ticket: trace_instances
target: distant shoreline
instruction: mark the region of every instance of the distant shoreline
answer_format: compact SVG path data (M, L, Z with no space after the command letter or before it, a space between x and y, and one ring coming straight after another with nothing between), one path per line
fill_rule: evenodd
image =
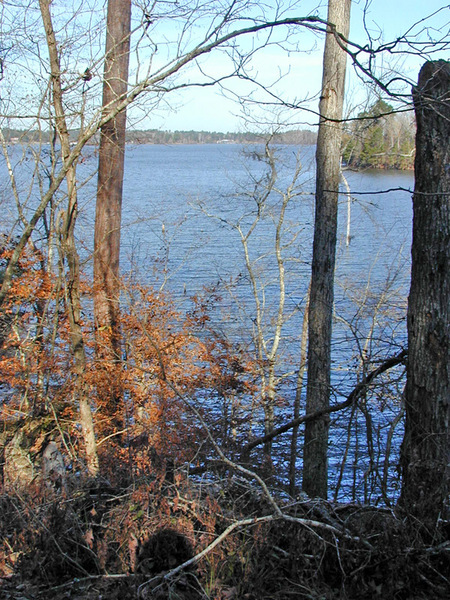
M192 146L214 144L222 145L245 144L265 144L269 138L259 134L243 133L192 131L129 130L126 135L126 146L150 145L175 146L188 145ZM275 134L271 138L272 144L299 146L311 146L317 143L317 134L310 130L292 130ZM4 140L9 144L50 144L50 137L48 132L24 131L13 129L3 129ZM388 170L399 171L414 171L413 161L405 161L403 168L386 164L377 166L367 165L360 166L351 162L345 166L345 170L359 172L371 169L378 171ZM98 147L100 138L99 132L85 144L89 147ZM72 146L77 142L79 132L74 130L69 132Z
M193 145L206 144L266 143L268 136L248 132L242 133L195 131L186 131L128 130L126 134L126 143L135 145L140 144L178 144L188 144ZM27 143L51 143L51 132L17 130L4 128L3 133L6 142L14 144ZM316 133L310 130L291 130L271 135L272 143L295 145L315 145L317 138ZM73 130L69 132L71 144L78 140L79 130ZM98 133L89 140L89 145L95 145L99 143L100 134Z

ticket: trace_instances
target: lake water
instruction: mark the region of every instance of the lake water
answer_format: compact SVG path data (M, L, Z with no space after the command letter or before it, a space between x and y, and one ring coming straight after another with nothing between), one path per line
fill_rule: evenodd
M124 214L122 267L126 267L131 260L143 266L156 255L165 241L172 240L171 259L179 275L171 287L177 293L177 283L193 291L214 281L217 276L234 272L241 259L237 234L231 234L225 223L206 217L197 207L200 201L207 211L223 219L235 220L255 209L255 202L243 196L250 193L255 179L262 174L263 166L253 155L253 147L247 148L237 145L209 145L181 146L131 146L127 147L124 189ZM351 272L360 283L366 281L369 268L377 282L384 280L386 271L401 251L408 261L411 231L411 195L404 191L378 195L379 191L396 188L413 188L412 173L370 171L362 173L345 172L353 196L351 222L351 242L348 248L343 244L346 230L346 199L343 195L340 217L340 249L338 263L338 277ZM298 180L302 195L293 200L287 215L297 232L301 232L295 252L300 253L305 265L309 262L313 219L314 159L314 147L279 147L279 175L281 186L289 184L298 154L304 168ZM265 238L269 230L263 228L256 243L256 254L270 248L270 240ZM166 240L162 236L163 223Z
M251 349L255 308L237 225L246 233L251 227L258 209L257 200L265 190L267 166L261 158L262 147L234 145L162 146L127 146L125 169L121 265L124 272L133 271L137 277L156 287L170 291L181 309L190 308L189 298L210 286L217 288L221 296L213 311L217 326L229 338ZM405 343L405 300L409 285L409 261L412 221L411 193L404 190L413 189L413 174L408 172L344 172L351 192L350 244L346 242L348 200L343 185L340 206L333 351L333 372L334 400L341 401L355 384L361 355L371 356L373 361L395 354ZM286 316L279 359L279 374L297 368L300 331L309 279L314 215L314 148L285 146L276 149L277 187L268 198L260 219L249 239L248 249L257 282L259 298L264 304L265 333L270 343L276 313L279 289L274 249L275 229L282 197L290 185L297 165L301 165L293 196L287 207L282 233L286 276ZM386 407L387 395L400 393L391 387L378 390L367 406L366 414L360 413L353 418L359 432L350 438L348 463L345 468L339 498L380 496L372 466L375 459L382 464L391 421L399 409ZM91 254L96 179L91 179L80 190L81 213L78 230L86 258ZM350 417L347 413L338 417L330 445L330 481L336 486ZM284 422L292 416L293 377L287 377L278 390L286 405L278 413L279 422ZM96 165L95 153L88 148L79 170L80 182L91 175ZM369 418L376 420L371 442L367 427ZM283 461L286 450L280 442L278 460ZM374 447L372 458L366 448L368 440ZM19 187L26 189L27 175L21 175L23 181ZM394 435L398 447L401 428Z
M179 146L132 146L127 149L124 193L123 268L135 266L143 278L155 285L163 285L171 291L182 307L206 286L218 286L222 298L215 309L216 324L230 338L249 348L255 315L255 304L246 270L242 245L236 227L238 223L246 233L254 220L257 209L256 196L261 193L266 167L260 156L262 148L233 145ZM333 352L334 401L341 401L356 383L361 355L370 356L374 362L396 353L406 344L405 303L408 290L412 214L411 195L413 176L411 172L347 171L345 175L351 192L350 244L346 244L348 200L343 186L340 207ZM313 229L314 147L287 147L277 148L277 191L271 194L263 217L249 239L249 253L255 269L261 302L265 303L265 333L270 341L278 302L277 264L274 257L275 225L282 195L290 184L298 161L302 167L297 183L297 195L288 206L283 230L286 273L286 313L290 315L283 328L284 339L280 347L280 373L296 368L303 311L309 279ZM380 499L379 472L384 472L388 493L394 495L398 479L391 466L396 462L402 431L401 422L394 431L392 421L398 413L402 382L380 388L370 397L364 412L353 417L348 460L342 474L339 498ZM330 479L332 488L338 481L350 418L349 412L335 418L330 445ZM293 379L288 377L279 388L280 395L291 407L294 394ZM280 424L290 418L292 409L283 407L278 414ZM288 450L281 441L278 446L280 463L285 460ZM394 453L386 456L386 446L390 433L393 437Z

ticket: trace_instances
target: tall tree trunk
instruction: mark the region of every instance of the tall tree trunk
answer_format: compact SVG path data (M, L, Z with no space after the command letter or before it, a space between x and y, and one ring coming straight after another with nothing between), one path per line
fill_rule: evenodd
M126 113L124 109L114 118L106 122L101 128L94 241L94 312L96 328L97 357L103 370L101 382L104 409L112 415L116 410L116 404L121 390L118 388L121 350L119 311L119 267L120 239L126 122ZM105 114L119 102L127 93L130 41L131 11L131 0L109 0L107 14L106 50L103 86L103 107Z
M324 52L322 90L319 108L320 120L316 156L316 201L308 334L308 369L306 410L307 414L326 408L329 404L330 388L332 315L334 296L334 280L337 227L337 215L340 173L340 163L343 108L347 54L337 40L339 33L347 39L349 32L351 0L328 0L328 25ZM329 416L307 423L305 431L303 478L303 490L312 497L327 497L327 465Z
M401 502L408 512L427 525L434 526L439 516L450 518L449 496L450 492L450 166L450 63L446 61L426 62L420 72L418 84L413 93L417 124L415 168L415 187L413 199L413 227L411 283L408 307L408 352L406 398L406 423L402 454L402 472L403 476Z
M67 193L68 198L66 211L62 216L62 223L60 229L62 261L67 261L68 271L65 283L65 296L70 328L71 345L74 358L74 367L76 379L75 396L79 406L80 418L84 439L86 458L89 473L93 476L98 475L99 465L93 419L88 390L84 378L86 367L86 356L81 321L80 281L79 258L75 242L74 230L78 211L76 180L76 163L67 164L70 153L70 143L63 102L63 95L61 83L61 72L56 38L54 33L50 10L50 0L40 0L40 8L43 22L45 29L51 69L52 93L52 102L55 113L55 119L56 127L61 146L62 160L66 171Z

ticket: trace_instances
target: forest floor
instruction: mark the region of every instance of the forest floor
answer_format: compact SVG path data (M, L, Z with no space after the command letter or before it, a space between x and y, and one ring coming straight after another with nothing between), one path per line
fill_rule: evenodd
M399 516L395 510L306 499L282 499L237 476L193 481L179 472L173 478L144 478L126 486L113 488L105 482L88 483L71 490L28 490L26 494L12 493L0 495L0 600L115 600L142 599L217 600L352 599L417 600L448 598L450 587L450 546L447 523L432 532Z

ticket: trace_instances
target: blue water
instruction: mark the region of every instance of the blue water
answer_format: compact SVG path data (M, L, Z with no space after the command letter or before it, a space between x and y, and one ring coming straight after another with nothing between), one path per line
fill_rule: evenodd
M264 175L264 164L251 153L262 149L230 145L205 146L140 146L127 149L124 205L123 266L136 265L142 277L155 285L163 285L172 292L182 307L189 296L199 293L204 286L217 285L223 294L215 313L216 325L231 339L249 348L255 309L244 262L242 246L235 225L239 222L247 232L255 216L256 204L252 196L256 183ZM409 282L409 255L411 240L411 194L407 191L378 192L400 188L413 189L412 173L366 171L344 173L352 192L350 242L346 244L347 220L347 197L343 192L340 208L333 353L334 401L341 401L357 382L361 352L375 360L396 354L405 344L405 303ZM306 292L309 280L313 224L314 148L283 147L278 150L278 187L282 193L291 182L297 159L303 167L298 180L298 194L288 207L284 229L287 291L286 311L290 316L284 326L280 355L279 374L297 368L299 341ZM368 400L365 415L358 411L354 417L348 457L338 497L383 501L378 474L383 472L385 447L392 420L400 410L401 383L380 388ZM255 264L261 301L265 303L266 334L269 340L278 297L277 269L273 254L274 223L281 198L275 192L269 199L265 217L258 225L249 241L249 252ZM330 442L330 484L336 486L343 453L349 416L349 412L336 417ZM293 376L278 385L282 406L278 415L280 423L291 417L294 392ZM402 432L401 421L393 436L394 452L389 462L388 495L396 495L397 473L392 467L396 460ZM373 419L373 460L371 464L367 447L367 418ZM279 459L282 464L287 450L288 436L278 444ZM153 267L157 257L159 270ZM298 463L301 469L301 448Z
M263 191L266 172L265 162L260 159L261 147L234 145L127 146L124 188L121 268L156 288L170 291L181 309L190 309L190 296L201 293L205 286L216 286L222 298L212 310L216 325L229 339L251 349L255 308L237 225L247 233L258 209L255 199ZM398 188L413 189L413 174L386 171L346 172L346 176L351 192L350 244L346 244L347 222L347 199L343 185L340 205L333 350L333 401L342 401L361 376L360 359L365 352L374 361L394 354L405 345L405 300L408 292L412 213L411 194ZM249 241L249 252L255 271L260 299L264 304L265 332L270 342L278 297L277 264L273 252L276 221L282 196L290 185L298 160L301 166L294 195L288 206L282 231L286 274L286 317L280 349L278 375L297 370L300 331L309 280L314 213L314 147L285 147L277 148L277 191L273 191ZM366 417L359 411L354 417L358 433L352 433L347 464L338 497L376 500L381 497L377 476L370 472L367 448L367 414L371 415L375 424L374 456L378 462L384 460L384 450L391 421L400 409L401 382L380 388L368 398ZM80 215L77 232L85 265L89 270L95 205L95 178L96 156L93 148L87 148L79 170ZM349 417L348 413L336 417L330 444L330 483L336 487ZM35 202L32 192L27 199L30 178L34 165L30 155L21 156L18 148L13 152L20 195L24 200L25 214L29 214ZM280 404L278 419L283 423L291 417L295 374L285 378L279 386ZM3 186L0 197L4 211L3 228L8 231L15 218L15 210L10 201L3 158L0 163ZM389 494L395 495L396 473L389 469ZM279 442L278 460L283 464L286 442ZM401 433L401 423L393 436L397 452ZM301 451L299 447L299 471L301 467ZM398 191L379 193L390 188Z

